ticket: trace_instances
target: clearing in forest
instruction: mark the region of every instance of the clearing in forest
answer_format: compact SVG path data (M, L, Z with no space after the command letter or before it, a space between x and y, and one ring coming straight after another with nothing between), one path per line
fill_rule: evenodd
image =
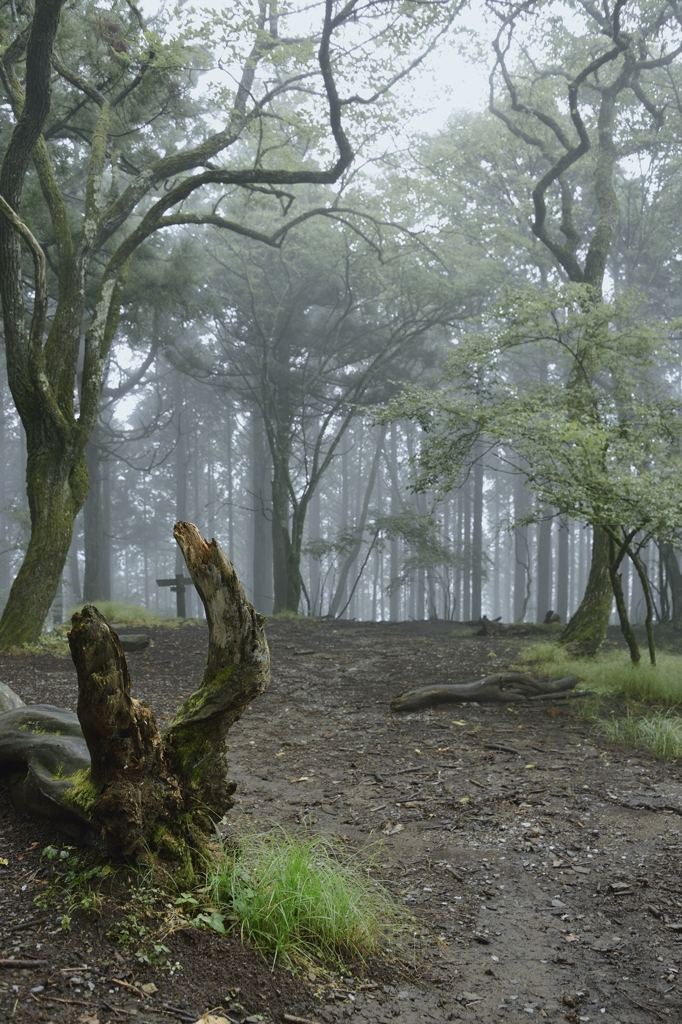
M271 687L231 730L230 777L238 781L237 804L227 817L228 835L281 826L335 834L349 851L373 844L373 873L414 916L414 957L409 964L356 963L344 978L306 971L298 977L271 967L255 952L209 930L184 929L166 938L165 963L156 966L139 962L140 915L105 901L101 915L76 912L66 932L53 911L35 906L50 868L39 857L44 846L69 843L47 827L25 818L0 794L0 909L0 957L38 961L32 968L0 967L0 1020L74 1022L134 1020L143 1024L194 1021L211 1008L232 1020L278 1022L297 1017L312 1021L496 1021L528 1015L554 1021L636 1024L682 1017L678 988L682 937L680 870L682 791L680 768L637 751L614 748L598 738L578 713L581 698L492 706L448 706L417 714L395 715L388 708L393 696L414 684L465 682L515 664L522 640L473 636L449 623L373 624L282 619L267 624L273 671ZM154 647L129 656L134 695L149 702L162 725L196 684L203 666L207 634L202 626L153 630ZM0 677L26 700L75 708L77 676L70 660L42 656L0 656ZM124 920L132 924L128 942L120 944Z

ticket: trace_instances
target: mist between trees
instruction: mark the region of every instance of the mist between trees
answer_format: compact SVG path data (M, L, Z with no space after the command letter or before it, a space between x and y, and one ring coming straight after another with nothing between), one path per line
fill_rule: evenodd
M490 102L486 113L453 112L439 133L404 135L415 94L404 91L461 16L462 3L321 5L297 14L296 35L287 36L276 3L171 23L162 11L147 22L131 3L63 10L59 0L43 0L35 24L29 7L3 7L0 205L0 270L7 369L1 382L0 447L0 646L26 641L81 600L117 599L172 616L176 597L155 583L184 571L170 538L173 521L189 520L222 543L258 610L350 618L543 621L551 610L588 654L600 645L616 599L621 621L682 620L682 580L678 560L682 503L673 484L680 462L680 256L682 11L674 4L494 4L471 48L490 64ZM223 86L202 76L220 66L224 47L240 73ZM190 588L187 615L202 611Z
M486 615L506 621L543 621L550 608L565 622L581 601L590 567L591 530L581 524L554 517L509 532L504 525L527 510L530 495L522 477L505 472L472 474L463 486L430 511L433 494L411 495L409 460L419 441L419 429L403 422L384 430L359 416L352 421L339 454L325 474L310 503L302 547L301 572L304 587L299 608L304 614L329 615L334 604L340 617L379 620L438 618L468 621ZM90 496L76 522L73 543L50 619L58 623L69 608L85 600L112 599L141 605L163 616L176 615L175 596L155 582L180 570L168 537L176 518L193 520L207 537L217 535L239 572L250 599L261 612L271 614L274 605L272 468L261 413L228 401L213 388L182 376L157 356L148 402L157 418L147 438L121 441L110 419L104 416L88 455L91 478ZM3 387L3 504L0 582L4 599L27 542L29 519L21 484L25 467L22 438ZM646 609L638 577L626 567L624 584L633 623L644 620ZM656 586L666 567L653 543L646 554L649 576ZM188 617L204 614L191 587L186 596ZM669 599L661 611L664 619L672 613ZM477 552L472 539L480 529L481 543Z

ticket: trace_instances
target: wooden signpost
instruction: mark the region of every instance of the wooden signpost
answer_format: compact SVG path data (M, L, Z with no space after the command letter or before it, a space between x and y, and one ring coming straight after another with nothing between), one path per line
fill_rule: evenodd
M188 585L194 585L191 578L179 573L174 578L164 579L157 579L156 582L159 587L164 587L169 586L172 592L176 592L177 617L185 619L186 617L185 592Z

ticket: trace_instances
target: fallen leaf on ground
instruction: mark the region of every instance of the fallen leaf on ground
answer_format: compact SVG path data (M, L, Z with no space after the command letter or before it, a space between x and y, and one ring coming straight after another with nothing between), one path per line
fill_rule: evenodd
M300 783L305 781L309 781L309 777L303 776L304 777L294 778L288 778L287 781L292 784Z
M579 941L579 936L574 933L570 933L564 936L564 940L567 942L575 942Z
M400 832L404 829L404 825L402 823L398 823L394 825L392 822L388 822L384 828L382 829L382 833L389 836Z
M616 935L605 935L594 939L591 949L598 951L607 952L615 949L621 944L621 938Z

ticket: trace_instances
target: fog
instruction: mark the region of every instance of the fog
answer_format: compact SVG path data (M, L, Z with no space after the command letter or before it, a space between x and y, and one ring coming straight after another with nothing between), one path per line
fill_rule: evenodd
M326 172L340 143L314 66L303 88L294 72L317 58L319 8L300 5L288 19L292 39L282 37L275 7L262 16L270 47L288 46L280 66L250 54L250 21L235 29L228 11L216 15L211 43L191 11L166 17L148 2L143 11L169 40L160 99L151 92L109 132L101 186L115 204L121 176L132 182L143 163L217 131L241 88L256 112L243 122L236 160L259 170L248 186L219 180L227 164L194 161L217 178L177 200L173 215L135 251L103 362L99 418L85 449L89 486L46 624L48 629L84 601L120 601L165 616L204 614L195 594L168 585L184 569L171 535L175 520L190 520L226 550L259 611L375 621L433 619L567 622L583 599L590 569L594 518L577 502L551 503L508 437L485 438L483 429L457 466L428 469L423 446L446 414L444 404L424 413L424 394L448 395L451 356L463 342L500 331L500 302L569 285L589 287L600 300L632 295L644 322L660 316L675 346L681 274L676 233L680 194L677 22L628 8L626 29L641 47L636 81L603 40L618 37L620 13L549 4L520 13L503 5L439 6L392 14L361 9L347 23L330 65L348 117L346 167ZM32 526L26 482L28 411L18 415L12 363L0 371L0 604L4 607L29 545ZM70 130L80 106L61 117L78 83L63 74L46 128L66 202L79 212L85 199L92 125ZM506 379L565 389L571 385L571 368L545 338L505 366ZM633 527L662 620L673 615L675 565L645 518ZM52 233L31 171L23 210L47 254L47 334L58 318L60 296ZM98 321L95 271L85 281L73 400L76 418L87 391L88 333ZM647 614L640 578L627 561L621 569L626 606L634 623ZM115 18L90 41L94 52L106 33L110 56L129 47ZM171 171L134 217L178 188L186 170ZM675 358L656 367L658 385L680 394ZM30 261L24 253L26 324L33 306ZM12 120L6 104L0 122L3 151L8 147ZM481 395L491 380L483 357L478 370ZM286 172L267 178L283 152Z

